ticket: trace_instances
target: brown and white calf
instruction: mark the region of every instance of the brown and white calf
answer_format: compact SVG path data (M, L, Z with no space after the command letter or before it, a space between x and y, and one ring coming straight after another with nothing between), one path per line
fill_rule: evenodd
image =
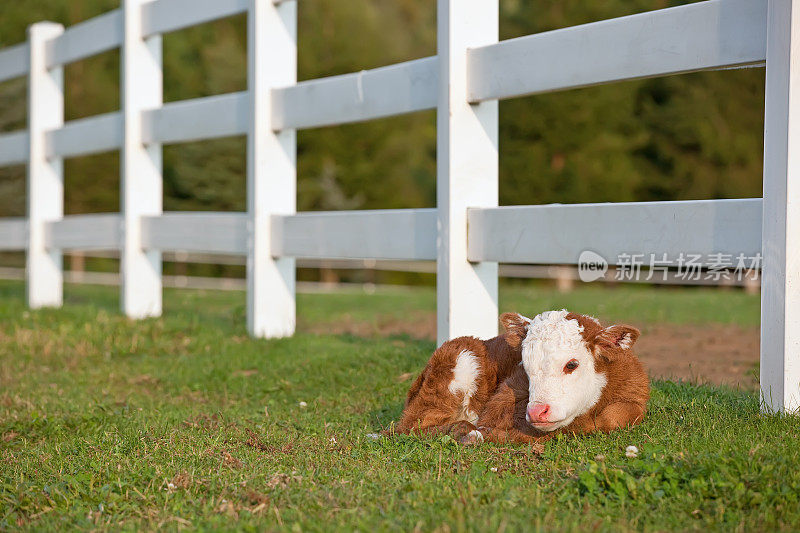
M530 320L517 314L515 320L506 318L508 334L521 337L521 362L485 405L476 424L479 429L466 434L462 442L473 443L485 440L497 442L529 442L545 439L557 433L587 433L597 431L608 432L620 427L637 424L643 420L649 395L649 382L646 372L631 348L639 336L638 329L625 325L602 326L595 318L562 310L545 312Z
M446 342L433 353L425 368L412 385L408 393L403 414L393 430L397 433L435 434L450 433L461 436L475 429L480 414L495 391L519 366L521 359L520 344L525 333L518 327L519 315L510 313L502 315L500 321L506 329L506 333L485 341L472 337L462 337Z

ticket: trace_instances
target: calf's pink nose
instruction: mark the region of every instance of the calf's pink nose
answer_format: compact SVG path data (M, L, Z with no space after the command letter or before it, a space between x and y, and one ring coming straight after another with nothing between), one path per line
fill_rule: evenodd
M548 418L550 411L550 405L541 403L536 403L528 407L528 416L531 421L546 422Z

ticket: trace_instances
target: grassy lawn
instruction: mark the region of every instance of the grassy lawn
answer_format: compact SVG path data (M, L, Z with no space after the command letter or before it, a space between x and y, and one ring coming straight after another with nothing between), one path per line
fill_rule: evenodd
M485 445L465 450L451 441L407 438L373 441L365 437L399 416L410 375L421 370L434 345L408 335L364 336L313 333L344 319L380 322L403 319L433 309L432 289L386 291L372 296L360 293L300 295L300 333L290 340L249 340L244 331L243 293L166 291L164 318L134 323L118 315L115 289L70 286L64 310L25 311L21 283L0 282L0 530L22 528L49 530L71 528L309 530L586 530L644 529L649 530L796 530L800 525L800 423L797 419L760 416L755 395L729 389L660 382L655 385L648 419L639 427L610 434L551 441L540 456L525 448ZM563 296L542 287L505 286L501 307L527 313L565 306L614 321L758 324L758 299L735 291L634 289L582 289ZM639 446L639 458L625 458L625 446Z

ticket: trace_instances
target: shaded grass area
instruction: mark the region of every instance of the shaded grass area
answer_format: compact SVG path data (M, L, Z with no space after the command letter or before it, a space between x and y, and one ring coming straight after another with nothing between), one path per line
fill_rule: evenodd
M0 296L0 529L124 528L291 529L318 531L444 529L472 531L530 529L552 530L795 529L800 522L800 471L799 422L793 418L760 416L756 396L728 389L657 382L647 420L640 426L611 434L552 441L540 457L526 448L488 445L465 450L446 438L434 440L408 438L374 441L365 437L397 417L411 376L422 367L434 345L402 335L380 338L300 333L292 339L257 341L245 336L243 294L167 290L164 317L135 323L117 315L114 289L70 287L64 310L25 311L21 284L1 283ZM703 311L717 307L725 321L748 324L753 302L739 292L622 290L609 299L592 289L561 296L540 288L512 287L505 292L503 306L536 309L581 303L581 310L613 319L637 316L680 323L713 317ZM303 321L322 322L344 316L404 315L430 309L431 291L395 291L384 294L301 295L298 307ZM628 460L623 453L627 445L639 446L640 457Z

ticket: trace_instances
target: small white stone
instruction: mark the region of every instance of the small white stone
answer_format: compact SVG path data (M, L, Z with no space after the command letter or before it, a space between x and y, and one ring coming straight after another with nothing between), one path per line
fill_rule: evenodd
M369 433L365 436L368 438L374 440L379 440L381 439L381 435L376 433Z
M308 404L304 401L300 401L299 404L300 407L302 408L306 408Z
M473 441L481 444L484 440L483 434L479 431L477 430L473 430L468 433L468 437L472 437L476 440Z

